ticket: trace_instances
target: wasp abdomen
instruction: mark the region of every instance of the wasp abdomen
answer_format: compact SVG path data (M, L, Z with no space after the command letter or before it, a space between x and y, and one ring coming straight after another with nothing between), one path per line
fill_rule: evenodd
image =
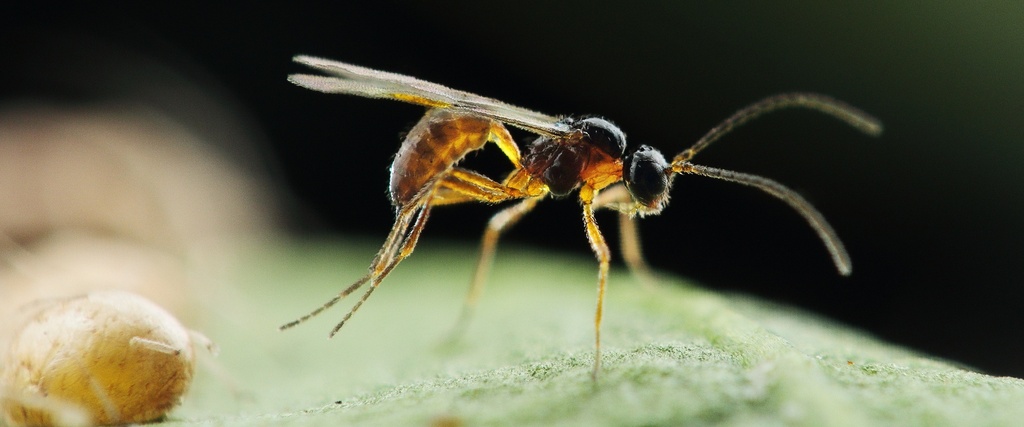
M442 173L450 169L468 153L481 148L487 141L494 124L493 120L476 115L443 109L432 109L409 131L391 165L390 196L393 206L403 206L424 195Z

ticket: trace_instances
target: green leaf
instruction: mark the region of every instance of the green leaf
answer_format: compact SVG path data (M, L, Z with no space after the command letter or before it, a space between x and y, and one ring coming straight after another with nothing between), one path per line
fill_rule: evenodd
M603 365L597 383L591 381L597 265L590 257L548 253L533 249L502 247L474 318L457 344L444 343L460 311L476 255L473 249L459 244L426 244L396 269L333 340L326 335L361 293L293 330L278 332L276 327L311 310L362 275L376 248L362 244L309 243L266 249L249 254L224 286L212 287L205 299L206 314L200 328L221 347L221 354L197 373L198 381L184 403L166 422L170 425L643 425L1012 425L1024 420L1024 380L987 376L892 345L826 319L753 298L713 293L678 279L662 277L657 286L645 286L623 271L613 270L609 284L602 336Z

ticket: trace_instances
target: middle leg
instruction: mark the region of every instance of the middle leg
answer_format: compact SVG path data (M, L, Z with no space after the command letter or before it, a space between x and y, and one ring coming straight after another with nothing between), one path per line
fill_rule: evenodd
M492 265L498 241L502 233L512 226L533 209L540 200L539 197L525 199L516 204L501 210L490 219L485 230L481 243L481 247L478 260L472 280L464 302L463 308L449 337L449 341L456 341L462 334L471 318L482 291Z
M463 308L448 339L449 342L457 340L461 335L472 314L481 293L492 263L500 235L533 209L542 198L543 194L530 196L518 189L501 184L475 172L459 168L455 168L440 181L438 189L435 194L435 204L450 204L474 201L489 203L496 203L510 200L521 199L521 201L498 212L489 221L482 238L480 254Z

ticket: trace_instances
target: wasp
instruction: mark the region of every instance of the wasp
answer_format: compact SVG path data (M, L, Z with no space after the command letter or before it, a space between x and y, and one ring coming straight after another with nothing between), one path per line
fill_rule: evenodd
M545 198L577 194L581 206L584 231L598 263L597 301L594 320L595 351L592 377L596 379L601 365L600 332L611 252L595 218L595 210L608 209L620 212L624 261L635 271L647 270L640 252L633 218L659 214L667 205L674 178L679 174L697 175L751 186L783 200L805 219L825 245L840 275L850 275L852 263L838 236L822 215L798 193L775 181L754 175L695 164L690 159L733 129L761 115L784 108L802 107L828 114L872 136L881 134L880 121L838 100L818 94L790 93L768 97L739 110L669 161L658 150L647 145L629 146L623 130L599 116L552 116L408 76L300 54L293 59L326 75L290 74L290 82L315 91L401 101L427 107L425 115L406 135L390 168L389 196L396 213L395 223L365 275L312 312L280 327L289 329L326 310L361 287L369 285L361 298L329 333L334 336L397 265L412 253L433 207L473 202L492 204L515 201L489 219L462 318L474 307L492 262L499 237ZM510 161L512 170L501 182L459 166L460 160L489 143L495 144ZM522 152L505 126L517 127L537 136Z

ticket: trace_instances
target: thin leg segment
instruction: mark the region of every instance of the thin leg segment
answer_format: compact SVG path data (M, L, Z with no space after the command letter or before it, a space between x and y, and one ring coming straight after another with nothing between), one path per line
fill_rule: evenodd
M494 258L498 241L502 233L518 222L521 218L531 211L541 199L537 198L528 198L497 213L490 219L483 235L479 257L473 277L462 310L449 339L451 341L460 337L471 317L481 294Z
M623 184L619 184L608 188L599 193L594 202L595 209L607 208L619 212L620 246L624 262L633 274L640 278L645 285L651 285L655 279L652 270L646 262L643 256L639 233L635 217L631 214L632 204L632 198Z
M406 232L417 209L405 209L400 212L386 240L372 261L367 274L362 277L322 305L304 316L280 326L280 330L289 329L302 323L330 308L353 292L361 287L375 275L379 273L381 266L390 262L396 249L405 241Z
M541 200L542 196L530 197L520 190L501 184L475 172L456 167L441 179L432 204L438 205L471 202L497 203L517 199L524 199L519 203L504 209L490 219L482 240L481 252L463 309L448 340L453 342L460 336L471 315L480 294L493 259L498 239L501 233L513 225L526 214Z
M399 261L409 254L415 244L426 220L428 207L419 208L415 207L407 207L399 212L394 225L383 245L374 258L366 274L322 305L309 313L280 327L280 330L288 329L304 322L328 309L364 285L368 282L372 283L370 290L366 293L360 301L331 332L329 336L333 336L350 317L362 302L366 300L371 292ZM409 226L415 216L416 224L410 234ZM396 256L400 250L406 255L401 257Z
M497 243L502 233L515 224L524 216L532 210L540 200L539 198L528 198L495 214L489 221L482 239L480 256L475 271L472 284L466 302L468 306L473 306L479 297L493 261Z
M580 198L583 205L583 218L589 243L599 263L598 292L595 314L595 355L592 377L596 382L601 360L600 333L603 313L603 306L610 260L610 251L603 236L600 231L594 216L594 206L592 202L594 197L594 191L588 187L583 187L580 192Z
M429 216L430 206L428 205L420 210L412 229L402 245L400 250L397 255L390 260L382 269L371 277L370 282L370 286L360 299L331 331L329 335L332 338L344 325L369 297L378 286L400 262L409 256L413 251L417 243L421 233Z
M477 173L459 168L454 168L439 179L433 192L425 198L420 207L414 206L407 206L400 210L391 232L372 262L368 273L321 306L309 313L280 327L281 331L302 323L328 309L369 282L370 286L360 299L331 331L330 336L334 336L370 296L377 287L399 263L412 253L433 206L468 202L472 201L495 203L524 197L521 191L505 186Z
M528 197L521 191L504 185L476 172L460 168L453 168L440 179L431 202L432 206L456 204L470 202L499 203L504 201Z
M494 142L505 155L513 164L517 169L521 168L519 148L508 131L506 127L499 122L493 121L490 131L489 140Z
M619 213L620 243L623 260L629 269L640 281L646 285L653 285L655 275L643 256L641 242L636 219L624 213Z

